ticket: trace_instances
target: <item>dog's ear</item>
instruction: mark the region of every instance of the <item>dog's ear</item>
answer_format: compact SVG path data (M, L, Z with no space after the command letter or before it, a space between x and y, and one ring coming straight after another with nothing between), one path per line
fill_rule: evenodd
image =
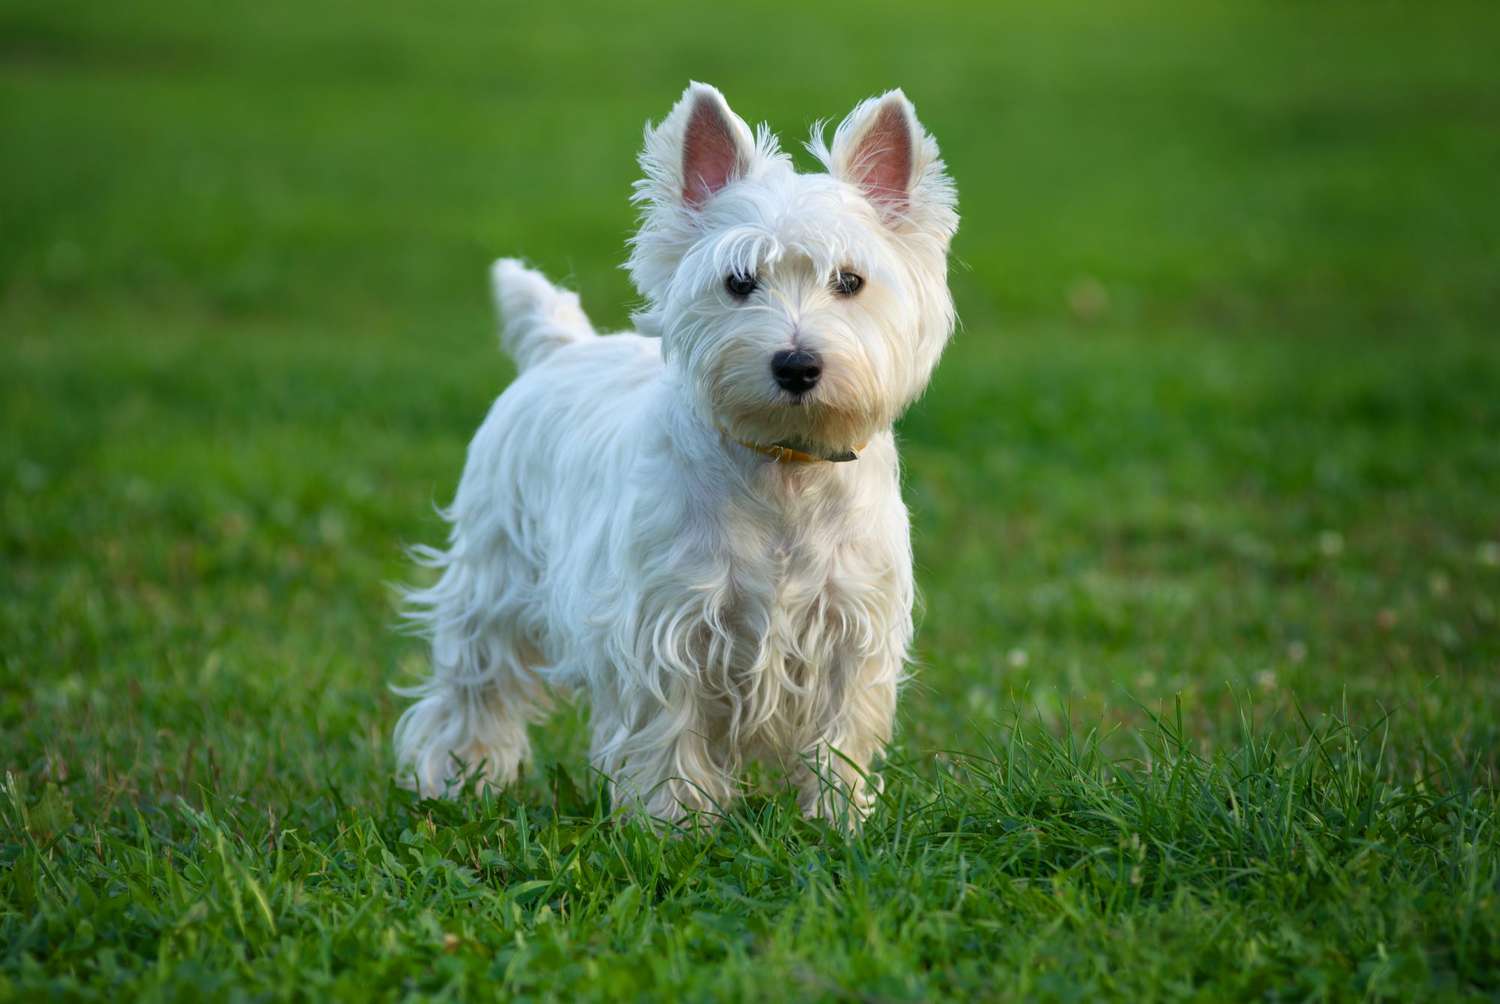
M685 254L702 235L705 218L704 210L715 195L738 179L755 178L773 164L790 162L778 147L776 139L763 125L756 135L729 107L723 96L714 86L693 82L660 125L646 125L644 144L639 160L645 176L635 184L634 202L641 207L640 229L631 239L629 269L638 289L650 305L633 316L642 332L657 330L659 302Z
M750 173L759 154L756 141L748 125L730 109L722 94L714 86L692 82L669 114L658 126L647 126L640 162L646 176L640 186L641 193L653 206L698 209L727 184Z
M956 192L940 157L937 144L921 125L910 102L899 89L860 103L836 129L831 149L824 145L818 129L808 148L821 159L832 175L858 188L894 229L920 229L947 241L956 229Z

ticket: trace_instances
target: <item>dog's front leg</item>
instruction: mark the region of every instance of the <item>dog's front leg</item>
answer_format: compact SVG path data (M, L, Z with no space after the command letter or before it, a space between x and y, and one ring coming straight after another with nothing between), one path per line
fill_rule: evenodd
M675 824L691 816L711 816L724 812L734 795L734 782L713 739L712 730L697 703L679 694L664 705L649 696L642 695L628 707L594 708L594 765L609 778L615 809L628 813L641 812L657 820Z
M819 818L850 829L857 828L874 806L882 790L882 779L872 771L874 762L891 740L901 668L900 660L877 658L862 664L846 685L844 701L822 734L805 754L796 776L802 812L810 818Z

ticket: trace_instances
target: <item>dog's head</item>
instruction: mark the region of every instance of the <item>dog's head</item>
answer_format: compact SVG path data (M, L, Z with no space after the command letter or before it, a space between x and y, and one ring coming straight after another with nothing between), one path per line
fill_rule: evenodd
M695 82L661 124L647 127L636 200L644 205L641 229L633 239L629 270L647 305L635 318L643 331L660 334L667 363L685 379L707 417L735 436L755 443L798 443L825 455L843 452L891 423L924 389L955 321L946 278L947 251L958 222L955 191L932 140L900 90L861 103L836 129L830 146L817 125L807 146L827 172L799 175L764 125L755 135L715 88Z

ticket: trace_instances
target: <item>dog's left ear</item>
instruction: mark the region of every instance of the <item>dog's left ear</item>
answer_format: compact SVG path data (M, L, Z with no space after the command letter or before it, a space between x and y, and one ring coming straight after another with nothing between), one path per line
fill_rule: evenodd
M957 229L956 191L940 157L937 143L923 128L909 99L898 89L860 103L836 129L831 149L825 147L817 134L809 146L834 176L857 187L895 230L902 231L917 230L947 242Z

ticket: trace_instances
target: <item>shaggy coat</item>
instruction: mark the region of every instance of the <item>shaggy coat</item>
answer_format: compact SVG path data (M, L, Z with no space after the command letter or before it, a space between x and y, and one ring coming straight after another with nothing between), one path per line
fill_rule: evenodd
M770 132L753 133L712 87L694 83L662 124L647 129L636 198L644 213L628 266L646 305L634 318L639 333L596 334L574 296L510 259L492 270L505 348L521 370L477 431L451 508L448 547L418 552L439 573L433 586L408 593L408 611L432 637L432 671L396 727L402 776L428 795L451 792L466 769L502 786L513 781L529 753L527 727L546 712L550 691L586 691L591 699L592 761L611 781L615 804L667 819L720 809L735 798L742 765L756 758L785 768L807 813L857 821L879 794L874 762L889 740L912 635L912 559L892 423L924 388L955 323L946 280L947 248L957 225L955 195L936 148L900 91L860 104L825 145L816 127L810 147L827 173L798 175ZM822 375L810 393L791 395L771 377L770 359L790 349L816 354ZM789 444L815 458L858 454L853 461L780 462L769 454ZM849 295L849 274L864 281Z

